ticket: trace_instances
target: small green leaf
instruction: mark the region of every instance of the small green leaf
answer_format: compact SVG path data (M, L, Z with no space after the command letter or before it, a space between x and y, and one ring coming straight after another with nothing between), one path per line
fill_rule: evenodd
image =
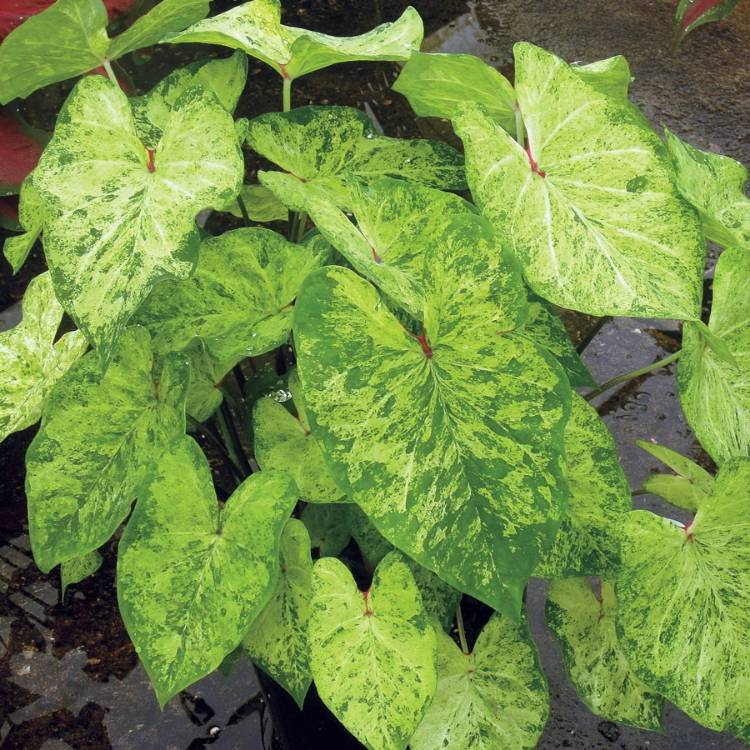
M630 68L626 58L621 55L617 55L612 57L584 65L576 64L571 65L571 70L583 81L602 93L622 103L629 103L629 88L632 78Z
M288 211L286 206L267 188L259 184L245 184L242 189L239 197L243 200L248 216L251 221L262 223L288 220ZM236 199L223 209L238 218L244 218L237 199Z
M638 440L637 445L676 472L677 476L661 474L655 474L649 477L643 484L643 489L661 497L677 507L696 512L698 508L713 491L714 478L704 469L686 457L664 446L649 442Z
M276 469L285 471L293 477L299 489L302 500L312 503L345 502L347 498L336 484L327 467L320 449L305 417L304 406L299 417L293 416L284 406L271 398L261 398L255 403L252 413L252 424L256 460L261 469ZM289 385L296 404L301 403L302 395L296 371L290 378Z
M308 531L313 549L318 549L320 557L335 557L347 546L351 537L348 520L348 507L341 503L320 503L307 505L300 516Z
M708 238L721 245L750 247L750 200L745 193L748 179L748 170L743 164L723 155L702 151L686 143L665 128L666 143L676 171L677 186L682 196L697 209L701 216L705 233Z
M491 118L508 132L515 133L515 114L514 109L515 93L509 81L499 72L476 56L465 54L434 54L414 52L391 88L406 97L417 116L451 118L455 113L457 105L467 101L482 104Z
M136 507L120 542L117 575L118 602L124 623L147 672L161 706L181 690L218 668L224 658L238 646L246 632L272 596L279 578L279 547L282 530L296 503L296 487L287 475L277 472L254 473L239 486L222 509L217 501L208 462L195 441L184 435L171 443L143 481Z
M106 360L127 322L156 283L166 277L184 278L192 274L197 256L198 233L194 215L213 202L224 203L239 192L244 168L231 117L210 92L194 87L180 97L155 152L150 153L137 137L129 101L117 86L97 75L80 80L64 105L53 136L34 172L34 184L44 204L44 235L45 251L58 300Z
M192 87L201 87L213 93L219 102L229 113L233 113L245 85L247 73L247 57L238 52L225 59L200 61L174 71L157 84L145 95L131 98L130 102L139 136L149 147L156 147L169 121L172 111L182 95Z
M276 590L267 605L254 621L243 641L243 646L254 663L266 672L292 696L301 709L312 680L309 661L308 626L312 588L312 562L310 554L310 538L304 524L296 519L290 519L283 530L280 545L280 575Z
M572 342L562 321L552 305L534 295L530 294L531 312L528 320L523 330L529 337L555 357L564 369L572 387L595 387L596 383Z
M619 564L620 528L631 508L630 486L619 463L613 438L596 411L580 396L573 394L571 415L565 429L565 441L566 477L570 491L568 510L554 544L534 571L536 575L546 578L558 578L579 575L602 575L610 572Z
M711 334L722 341L736 365L729 364L727 357L706 344L705 337L697 325L686 324L683 333L683 353L678 363L677 378L680 401L689 423L702 445L718 465L732 457L750 455L750 379L746 376L750 368L750 295L746 292L750 273L750 253L745 249L729 248L721 254L715 270L712 307L708 328Z
M19 201L19 220L24 232L20 235L7 238L3 246L3 253L13 269L13 273L17 273L26 260L35 243L41 234L43 223L43 205L39 196L33 185L33 172L22 183Z
M528 138L525 150L476 105L464 105L453 124L465 144L467 177L474 199L502 236L507 236L531 288L542 297L559 306L599 316L612 315L697 319L700 311L705 245L698 218L677 192L670 163L659 137L632 114L629 106L602 93L581 80L561 59L526 42L515 45L517 95Z
M432 698L436 684L435 657L435 632L425 616L420 595L409 568L398 553L394 552L385 557L376 570L370 591L360 592L348 569L335 558L320 559L313 568L313 590L309 635L312 674L321 699L348 730L370 750L404 750Z
M224 378L235 364L231 362L220 362L210 355L203 341L195 338L180 354L187 359L190 367L190 380L186 400L186 413L199 422L204 422L210 418L223 401L223 392L221 388L221 384Z
M425 716L410 741L410 750L527 750L536 746L546 724L549 712L549 696L546 681L525 621L517 623L494 613L482 630L471 654L464 654L446 633L438 633L438 681L435 696Z
M707 503L702 504L692 523L686 527L646 511L634 511L621 529L623 540L622 564L615 583L618 605L617 626L623 651L633 671L649 686L705 727L735 735L750 743L750 644L747 635L750 630L750 548L747 543L748 530L747 511L750 501L750 459L733 459L722 465Z
M449 629L453 621L456 610L462 596L461 592L444 582L435 574L409 558L405 558L414 577L415 582L420 592L426 616L434 620L439 628L445 630Z
M198 22L181 33L172 35L162 41L173 43L204 43L221 45L240 50L268 64L285 78L293 79L334 64L353 61L382 60L405 61L421 44L423 33L422 21L415 9L409 7L396 22L383 24L364 34L352 37L337 37L280 24L281 10L279 0L253 0L211 18Z
M562 432L568 414L569 386L560 368L532 342L516 333L527 312L525 293L512 264L507 263L486 221L472 214L457 217L442 236L436 236L424 258L425 330L419 337L405 329L372 286L351 271L340 267L324 268L308 276L295 306L294 331L300 374L312 426L335 480L389 541L456 588L516 617L526 579L557 533L567 492L561 468Z
M461 190L465 187L462 156L452 147L437 141L421 139L401 139L386 137L376 133L370 120L362 111L348 107L305 106L286 113L268 113L255 118L249 122L247 141L253 149L297 178L327 187L335 193L342 193L341 180L347 176L370 181L386 176L403 178L432 187Z
M73 558L62 563L60 567L61 591L61 599L63 599L68 586L75 584L93 575L101 567L103 560L102 555L95 550L82 556Z
M614 587L606 580L601 580L601 597L595 595L588 580L581 578L553 581L548 590L546 610L548 624L561 646L564 666L578 694L589 709L598 716L611 721L651 730L661 730L664 700L637 677L630 667L618 640L615 627L616 605Z
M63 317L63 309L55 298L48 272L31 279L24 295L22 320L18 325L6 331L0 332L0 442L12 433L26 428L38 421L42 414L43 404L53 386L85 351L88 345L83 335L77 331L65 334L55 342L56 335Z
M365 513L356 504L351 504L348 509L350 531L359 548L365 563L372 572L386 555L395 548L388 542L370 521Z
M166 360L161 372L153 372L154 363L148 333L137 327L126 332L114 352L111 365L103 376L95 352L91 352L76 363L55 386L46 400L42 425L26 453L26 485L31 543L36 563L43 572L48 572L54 565L88 553L105 543L128 514L138 483L169 441L185 429L184 401L189 373L187 363L177 357Z

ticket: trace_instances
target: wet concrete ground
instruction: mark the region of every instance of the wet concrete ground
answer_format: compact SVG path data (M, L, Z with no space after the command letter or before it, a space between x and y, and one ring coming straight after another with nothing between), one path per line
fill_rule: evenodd
M112 553L95 577L72 588L61 605L55 576L42 576L31 563L25 531L22 459L33 429L7 439L0 449L0 749L5 750L136 750L196 750L210 745L218 750L253 750L270 747L339 749L360 747L317 712L312 722L295 714L288 701L271 699L271 713L254 669L246 662L237 663L228 677L217 673L177 697L160 713L116 610ZM729 21L697 30L676 54L671 47L672 0L575 0L487 0L466 6L454 1L431 0L413 3L427 17L429 49L476 53L511 76L513 41L524 39L543 45L570 60L590 61L618 53L628 56L635 79L632 96L655 123L663 123L699 147L722 151L750 164L750 2L741 3ZM641 750L732 750L744 744L701 728L674 708L666 708L666 735L629 729L596 718L580 703L563 672L558 648L543 621L544 584L533 582L528 597L531 624L549 680L552 699L551 718L541 742L542 750L561 748ZM673 366L595 402L617 441L619 455L635 490L658 464L634 445L635 439L652 439L705 461L679 408ZM318 74L298 83L294 101L368 105L389 134L409 135L441 128L439 124L421 120L416 127L401 99L386 88L396 73L391 66L351 66L346 75ZM649 363L675 349L679 327L668 321L616 320L604 326L584 354L597 382ZM365 4L346 0L287 3L288 21L335 33L358 33L374 23ZM278 80L251 62L251 79L239 113L248 114L275 107L265 94ZM384 17L394 17L401 9L400 2L382 1ZM638 506L664 511L654 498L636 498ZM13 284L0 308L19 296L24 285ZM49 116L41 99L34 110L40 119ZM275 712L277 740L270 716Z

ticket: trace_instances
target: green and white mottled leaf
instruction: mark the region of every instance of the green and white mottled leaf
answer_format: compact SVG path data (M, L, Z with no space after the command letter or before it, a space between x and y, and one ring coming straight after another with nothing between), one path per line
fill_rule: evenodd
M472 653L464 654L448 634L438 632L438 681L435 696L425 716L410 741L410 750L523 750L536 747L547 721L549 710L549 698L547 684L525 621L517 623L494 613L480 633Z
M176 104L164 134L153 155L153 171L149 167L149 153L138 138L128 99L117 86L99 76L90 76L78 82L59 115L54 135L34 172L34 184L45 206L44 243L55 291L64 308L99 351L104 363L129 319L157 282L167 277L185 278L192 273L197 258L198 232L194 219L197 213L213 203L225 203L240 191L244 168L231 117L211 93L195 87L182 95Z
M195 273L186 280L164 282L157 286L135 317L135 321L149 328L159 352L180 351L197 337L204 342L209 353L219 362L231 362L229 368L245 357L255 356L274 349L288 339L291 326L292 304L303 281L310 272L328 260L324 245L311 241L296 245L270 229L253 227L233 230L204 240L200 247L200 258Z
M453 124L465 144L467 178L475 201L503 236L507 237L533 291L558 306L598 315L647 316L661 318L698 319L700 310L705 246L698 218L674 187L672 168L660 139L633 114L628 105L603 94L581 80L561 59L526 42L515 45L517 98L526 128L528 151L523 148L476 105L464 105Z
M262 185L256 184L245 184L242 189L239 197L243 200L248 216L251 221L262 223L288 220L288 209L272 192ZM238 218L244 218L237 199L223 209Z
M282 531L296 503L296 490L289 476L279 472L263 472L252 475L237 488L222 509L216 499L210 467L198 445L190 437L183 436L172 442L143 482L136 507L119 545L117 577L118 604L128 633L149 676L161 707L181 690L213 671L241 642L249 627L273 595L279 576L279 548Z
M248 55L265 62L285 78L294 79L337 63L356 61L406 61L413 50L419 49L423 35L422 21L415 9L409 7L396 22L383 24L362 35L351 37L337 37L281 24L281 8L278 0L253 0L216 16L199 22L182 32L163 40L172 43L199 43L216 44L242 50Z
M259 172L259 179L292 208L306 212L322 234L352 265L360 274L371 280L387 295L416 318L422 318L424 303L424 254L457 216L476 214L475 208L458 196L397 179L383 178L367 185L356 182L349 183L347 204L357 223L353 223L342 209L336 206L327 190L317 185L303 182L290 175L273 172Z
M564 369L572 387L595 387L596 383L572 342L562 321L552 305L535 295L530 294L531 312L524 330L529 337L555 357Z
M703 228L707 237L718 244L750 248L750 200L746 193L748 170L742 163L723 155L702 151L683 141L665 128L666 143L676 171L676 183L680 192L699 212L703 222Z
M60 576L61 600L64 599L65 593L68 586L78 583L96 573L101 566L103 561L101 554L95 550L80 557L76 557L63 562L60 567Z
M348 568L332 557L319 560L313 568L313 589L309 634L312 673L321 699L348 730L370 750L404 750L432 698L436 684L435 653L436 647L435 632L425 615L420 595L409 567L395 551L385 557L376 570L370 591L360 592Z
M144 143L151 147L155 147L161 138L176 104L184 93L192 87L202 87L214 94L219 102L229 113L233 113L245 85L247 74L247 56L237 52L225 59L200 61L174 71L153 87L146 95L130 98L137 131Z
M21 322L16 326L0 333L0 442L10 434L26 428L39 420L45 400L53 386L85 351L88 345L84 336L78 331L65 334L59 340L54 341L64 313L55 296L48 272L31 279L24 295Z
M24 232L20 235L9 237L4 241L3 252L14 273L18 272L24 263L41 233L43 224L43 206L32 182L33 172L22 183L19 200L19 220Z
M323 503L346 502L347 498L336 484L328 469L319 446L312 432L304 406L301 386L296 371L289 376L289 387L299 414L295 417L280 403L268 397L257 400L252 411L252 427L254 438L255 457L261 469L276 469L286 471L294 478L303 500L310 503Z
M600 575L609 573L619 564L620 528L631 508L631 493L629 484L620 465L612 436L594 408L574 392L570 417L565 428L565 474L570 491L568 510L554 544L536 568L535 574L544 578L560 578L579 575Z
M95 351L81 358L55 386L47 398L41 427L26 453L26 485L31 543L35 561L43 572L48 572L54 565L88 553L105 543L128 514L139 482L170 440L185 430L184 400L189 374L187 363L177 357L166 359L161 372L155 371L149 336L145 330L135 327L124 334L114 352L110 366L103 376Z
M511 84L501 73L474 55L462 54L424 53L416 51L411 56L392 86L393 90L405 96L416 115L423 117L452 118L459 104L469 101L481 104L493 120L510 133L515 133L515 93Z
M386 137L377 133L369 117L359 109L339 106L304 106L285 113L268 113L255 118L249 122L247 141L253 149L297 178L326 186L341 200L346 200L346 192L340 183L346 176L369 181L385 176L402 178L433 187L459 190L465 188L462 156L453 148L438 141L422 139L402 139Z
M628 62L624 56L618 55L587 64L571 64L571 70L583 81L601 93L626 104L629 100L629 87L632 80L633 80Z
M747 637L750 627L750 554L747 513L750 502L750 459L732 459L722 466L708 502L704 503L688 528L646 511L633 511L621 531L623 538L622 564L616 580L618 636L631 669L649 686L705 727L730 733L750 743L750 642Z
M179 30L205 16L209 7L208 0L164 0L137 21L121 35L110 41L106 29L108 21L107 11L101 0L58 0L53 5L30 17L11 32L0 46L0 105L18 97L25 97L41 87L86 73L137 48L154 44L166 33Z
M567 493L561 466L562 432L568 414L569 386L560 368L533 343L516 332L527 312L525 293L512 264L506 262L486 221L472 214L458 217L425 255L425 332L418 337L404 328L371 285L346 268L330 267L310 274L295 305L294 333L301 379L311 423L336 482L365 512L385 538L455 588L517 617L524 582L556 535Z
M673 505L693 512L697 511L699 507L713 491L714 477L703 468L688 458L664 446L649 442L638 440L636 444L673 470L676 475L653 474L643 483L643 489L661 497Z
M608 720L650 730L661 731L664 700L637 677L630 667L620 645L615 628L616 606L614 587L609 581L601 580L601 596L596 596L588 580L584 578L573 578L553 582L548 589L546 611L548 625L560 643L565 669L579 696L594 714Z
M280 545L280 575L276 590L267 605L254 621L243 641L243 647L255 664L266 672L292 696L301 709L312 680L309 660L308 629L311 600L313 567L310 552L310 538L304 524L296 519L290 519L283 530Z
M750 295L746 292L750 273L750 254L747 249L729 248L723 252L718 261L713 282L713 300L708 327L713 334L723 340L737 364L733 365L706 343L699 329L691 324L686 324L683 331L683 353L678 363L677 378L680 401L688 421L701 444L718 465L733 457L750 455L750 321Z
M347 546L351 538L349 523L348 507L342 503L319 503L307 505L300 516L309 533L312 549L318 549L320 557L335 557Z

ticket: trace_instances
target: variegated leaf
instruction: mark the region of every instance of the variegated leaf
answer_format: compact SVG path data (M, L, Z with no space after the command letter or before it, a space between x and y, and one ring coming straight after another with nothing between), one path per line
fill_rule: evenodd
M740 0L680 0L675 15L675 30L679 40L696 28L704 24L721 20L730 14Z
M168 359L160 372L155 372L149 336L145 330L137 328L126 331L114 352L111 365L103 376L95 352L90 353L77 362L55 386L46 401L41 428L30 445L26 457L26 485L31 543L36 564L47 573L54 565L88 553L105 543L128 514L138 483L161 453L166 443L185 429L184 402L189 374L187 363L177 358Z
M548 590L546 610L548 625L560 643L565 668L580 697L593 713L611 721L651 730L661 730L664 700L639 679L630 667L619 643L615 628L616 604L613 584L606 580L601 580L601 594L596 596L588 580L583 578L553 581Z
M41 234L43 223L43 205L39 196L33 185L33 172L24 181L21 188L19 203L19 219L24 233L16 236L8 237L3 244L3 253L13 269L13 273L17 273L25 262L34 245Z
M172 43L193 43L198 42L221 45L240 50L268 64L286 79L293 79L334 64L351 61L382 60L404 61L408 59L412 51L419 48L423 34L422 20L416 10L409 7L396 22L383 24L362 35L351 37L337 37L281 24L281 9L279 0L252 0L211 18L199 22L182 32L163 40Z
M561 470L562 431L568 414L569 386L560 368L532 342L516 333L527 312L525 293L512 265L506 262L486 221L468 214L456 219L425 256L425 330L418 335L404 328L371 285L347 269L335 267L320 270L307 278L295 307L294 330L301 379L312 426L338 485L362 507L384 537L451 585L517 617L525 581L556 535L567 493Z
M209 91L191 88L178 99L157 150L149 151L138 139L129 102L120 89L100 76L91 76L80 81L67 100L58 119L55 132L34 173L34 185L44 203L44 237L45 251L58 299L97 349L104 363L131 316L158 281L166 277L185 278L192 273L197 256L198 232L194 219L197 212L213 203L224 203L240 191L244 163L234 133L232 118Z
M733 457L750 455L750 314L750 297L747 286L750 275L750 249L729 248L722 253L716 267L713 285L713 300L708 327L711 333L724 341L736 364L732 364L706 343L697 325L685 325L683 333L683 353L678 363L677 378L680 400L687 419L705 449L718 465Z
M465 655L446 633L438 633L438 682L434 699L410 742L410 750L526 750L536 747L549 715L549 697L546 681L525 621L518 623L494 613L480 633L472 653Z
M303 523L296 519L290 519L283 530L280 545L280 576L275 592L266 606L254 621L243 641L243 646L253 662L287 690L301 709L312 680L309 661L308 630L311 598L313 565L310 553L310 537Z
M25 428L35 423L41 417L43 405L52 387L85 351L88 345L84 336L78 331L65 334L56 342L56 335L63 317L63 311L55 296L48 273L44 273L31 280L24 295L22 321L10 330L0 332L0 442L11 433Z
M619 563L620 527L631 508L631 496L630 487L619 462L613 438L596 411L581 397L574 393L570 418L565 429L565 474L570 491L568 510L554 543L535 570L535 574L544 578L556 578L580 575L600 575L612 572Z
M296 503L296 488L286 473L264 472L252 475L237 488L222 509L216 499L210 467L198 444L185 435L171 443L143 481L137 505L119 545L117 576L118 603L124 623L149 676L161 707L181 690L214 670L241 642L246 631L273 595L279 576L279 549L281 533Z
M64 599L68 586L78 583L94 574L102 565L103 559L100 553L96 549L82 556L73 558L62 563L60 567L60 593L61 599Z
M705 245L696 214L675 189L671 165L659 137L632 114L628 105L596 90L581 80L561 59L526 42L515 45L517 95L528 139L524 149L475 105L465 105L453 123L466 148L467 177L474 199L500 233L508 237L530 286L536 293L557 305L591 314L691 319L699 318Z
M623 540L622 564L616 580L618 634L624 652L632 669L647 685L708 728L733 734L750 743L750 643L746 635L750 630L750 548L747 543L748 533L747 509L750 504L750 459L731 459L722 466L708 501L700 507L692 523L686 526L644 511L634 511L621 529Z
M571 70L583 81L602 93L626 104L629 100L629 88L632 78L630 68L626 58L621 55L617 55L612 57L600 60L587 64L571 64Z
M311 607L309 636L312 673L321 699L348 730L370 750L404 750L432 698L436 684L435 657L435 632L425 616L420 595L409 568L398 553L394 552L385 557L375 572L371 589L360 592L351 574L341 562L333 558L320 559L313 568L313 594Z

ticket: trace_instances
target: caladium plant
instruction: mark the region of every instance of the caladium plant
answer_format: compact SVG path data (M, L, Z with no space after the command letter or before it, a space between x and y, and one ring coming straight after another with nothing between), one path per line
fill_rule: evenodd
M74 85L39 161L20 189L20 234L6 240L4 254L16 271L40 238L49 270L30 281L19 326L0 334L0 440L41 420L26 459L29 524L34 559L45 573L59 564L63 590L98 570L102 546L118 534L117 587L123 619L162 705L240 650L303 706L311 685L347 729L371 750L514 750L536 746L549 714L549 692L526 621L524 594L530 577L549 580L547 616L573 684L587 707L608 720L659 730L666 699L703 724L750 742L748 487L750 483L750 306L750 210L744 166L654 130L627 97L631 71L622 56L575 66L527 42L516 45L514 82L473 56L422 53L422 23L415 10L359 36L340 38L285 25L276 0L253 0L207 19L208 2L163 0L118 36L108 37L102 0L59 0L13 30L0 48L0 103L104 65L109 77L85 76ZM652 476L642 488L696 518L685 525L634 507L612 437L589 400L616 383L678 359L679 392L688 422L719 468L716 476L665 446L640 444L674 472ZM293 80L332 64L369 60L405 63L395 86L419 115L451 119L465 153L439 141L388 138L357 108L291 105ZM563 325L559 308L601 316L672 318L684 322L684 351L597 387ZM127 96L109 63L155 42L221 44L234 52L179 68L144 93ZM233 115L245 84L248 55L279 72L282 110L240 120ZM700 318L707 239L726 247L716 266L710 316ZM460 606L465 594L493 609L470 648ZM211 235L195 221L208 210L240 216L248 226ZM215 489L206 452L223 462L233 490ZM251 150L271 164L245 185L245 154Z

